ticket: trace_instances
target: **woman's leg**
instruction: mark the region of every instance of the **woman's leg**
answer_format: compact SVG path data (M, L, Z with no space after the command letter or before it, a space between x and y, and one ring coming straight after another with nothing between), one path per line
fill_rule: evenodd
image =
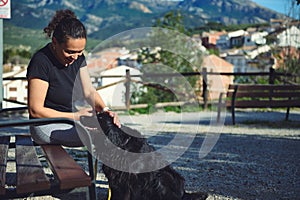
M78 134L78 131L76 127L72 125L60 123L55 123L57 124L51 124L36 126L31 126L30 129L31 135L34 141L39 144L57 144L72 147L76 147L83 146L83 143L80 138Z

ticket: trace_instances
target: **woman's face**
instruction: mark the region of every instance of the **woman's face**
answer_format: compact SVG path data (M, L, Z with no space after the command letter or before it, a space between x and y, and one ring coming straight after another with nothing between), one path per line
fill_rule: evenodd
M78 57L82 55L85 48L86 43L86 39L84 38L77 38L79 39L70 38L64 43L58 43L54 37L51 44L55 47L55 50L54 51L56 56L60 63L61 63L66 67L72 64Z

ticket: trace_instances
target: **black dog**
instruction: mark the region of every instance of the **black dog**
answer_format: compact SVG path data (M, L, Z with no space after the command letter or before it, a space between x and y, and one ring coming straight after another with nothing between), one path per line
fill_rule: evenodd
M98 141L102 141L95 145L95 147L97 152L103 152L98 158L104 163L102 169L108 180L111 191L109 195L111 200L201 200L207 198L207 194L200 193L194 193L190 194L185 192L184 187L184 178L169 165L166 162L160 154L155 152L155 148L149 144L146 139L142 137L138 131L123 125L121 129L115 126L110 116L106 113L97 114L97 119L104 134L104 136L96 139ZM157 169L155 170L150 170L148 169Z

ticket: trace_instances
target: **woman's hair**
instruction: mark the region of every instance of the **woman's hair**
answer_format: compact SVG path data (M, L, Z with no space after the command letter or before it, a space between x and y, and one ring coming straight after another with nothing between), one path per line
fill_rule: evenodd
M77 18L74 12L68 9L64 10L58 10L48 25L48 26L44 28L44 32L49 38L54 36L59 43L65 43L67 39L72 38L76 39L81 38L86 38L86 30L83 24Z

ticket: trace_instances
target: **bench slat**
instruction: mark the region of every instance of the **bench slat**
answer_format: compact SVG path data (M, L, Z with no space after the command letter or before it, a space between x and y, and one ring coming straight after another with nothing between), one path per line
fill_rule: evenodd
M283 91L277 92L278 91L270 92L264 92L252 91L254 92L246 91L238 91L238 94L237 92L235 98L249 97L253 97L268 98L272 97L277 98L296 98L300 99L300 92L281 92ZM229 97L233 97L233 94L234 93L230 92L226 95Z
M34 147L30 136L16 136L16 157L17 177L17 185L16 190L18 194L23 193L29 193L44 190L50 189L50 182L43 169L42 165L39 160L37 156L35 147Z
M242 84L234 85L236 84L231 84L228 89L231 90L231 89L235 89L235 87L238 87L238 90L247 90L251 91L256 90L261 90L262 88L267 90L271 89L278 90L289 90L293 91L296 90L300 90L300 86L298 85L273 85L255 84L256 85L248 84Z
M248 101L244 100L246 101L236 101L234 106L237 108L268 108L266 107L274 108L291 107L300 107L300 102L298 101L279 100L277 101L259 100L253 101L255 100ZM288 105L290 106L287 106Z
M41 145L46 157L50 164L53 172L58 179L60 183L60 189L69 189L79 187L83 187L90 186L91 184L91 179L83 170L66 151L59 145Z
M4 195L6 191L5 189L6 175L7 158L8 148L9 150L10 137L8 136L3 136L1 137L0 138L0 194L3 195Z

